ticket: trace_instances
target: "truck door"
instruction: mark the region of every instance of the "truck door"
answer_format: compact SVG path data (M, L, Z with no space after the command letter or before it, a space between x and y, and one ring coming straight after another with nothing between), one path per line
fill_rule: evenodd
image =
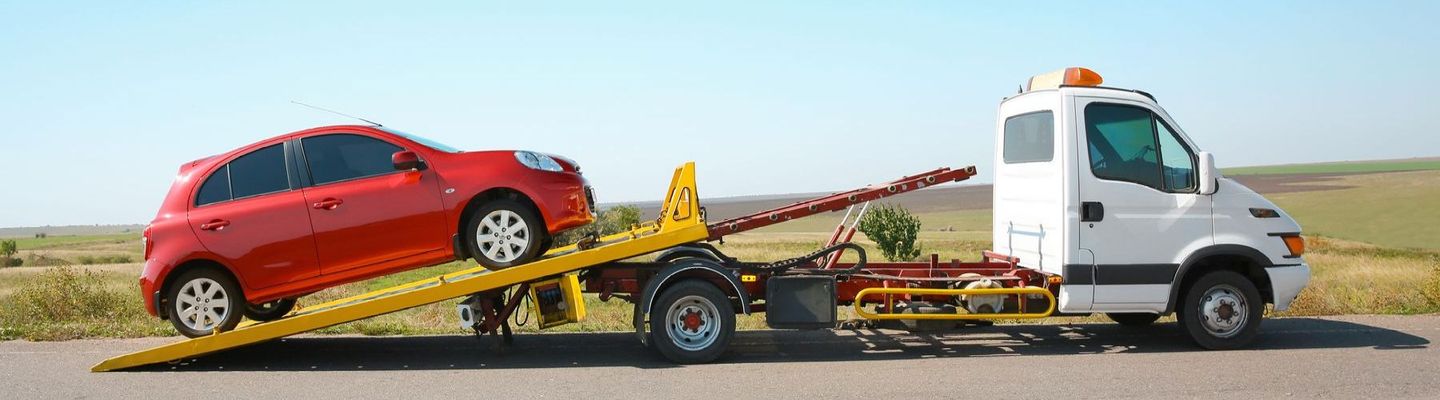
M1211 198L1197 194L1195 151L1164 117L1145 104L1115 99L1077 97L1077 172L1080 216L1079 248L1093 254L1094 303L1097 311L1111 310L1132 311L1163 310L1180 262L1191 250L1212 243Z

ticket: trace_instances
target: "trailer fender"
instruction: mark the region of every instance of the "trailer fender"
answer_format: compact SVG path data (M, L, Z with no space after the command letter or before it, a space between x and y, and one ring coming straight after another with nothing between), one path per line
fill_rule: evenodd
M708 249L702 247L687 245L683 245L670 248L663 251L656 257L656 261L667 263L684 258L699 258L719 261L723 260L716 253Z
M716 261L704 258L696 258L692 257L678 259L669 263L647 282L646 286L635 306L633 317L633 322L636 333L642 344L649 346L645 328L646 315L650 312L654 300L665 287L682 279L677 277L683 273L697 273L707 276L711 274L729 283L739 299L739 311L745 314L749 314L750 299L737 275Z

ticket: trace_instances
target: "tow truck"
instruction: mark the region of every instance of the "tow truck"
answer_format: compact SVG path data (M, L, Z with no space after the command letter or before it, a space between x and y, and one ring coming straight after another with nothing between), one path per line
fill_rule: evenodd
M694 162L676 167L657 217L622 232L551 250L538 261L494 272L480 266L299 309L276 321L243 323L235 328L108 359L94 366L91 371L110 371L201 356L432 303L463 299L456 307L462 326L492 337L501 349L513 340L509 321L527 297L542 329L585 319L584 292L632 301L634 332L640 341L676 363L705 363L722 356L734 334L737 314L765 313L767 325L777 329L834 329L838 323L838 306L853 307L855 316L877 325L914 329L953 326L959 321L998 321L1102 313L1124 325L1145 325L1173 312L1181 329L1202 349L1239 349L1253 340L1267 304L1284 311L1310 280L1299 224L1272 203L1217 171L1212 154L1201 151L1147 92L1101 86L1102 78L1090 69L1074 67L1032 77L1020 93L1002 100L995 135L993 247L974 262L942 261L935 254L920 262L872 262L852 238L870 202L976 176L976 167L942 168L718 222L708 222L699 197ZM779 261L746 261L727 256L715 243L730 235L810 216L847 210L827 242L814 252ZM848 251L855 262L841 262ZM648 254L651 261L633 261Z

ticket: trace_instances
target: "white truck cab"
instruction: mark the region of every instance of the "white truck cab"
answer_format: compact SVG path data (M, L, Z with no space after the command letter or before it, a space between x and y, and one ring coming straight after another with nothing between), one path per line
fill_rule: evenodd
M996 251L1018 257L1020 265L1063 277L1058 306L1059 313L1106 313L1120 324L1146 324L1174 311L1181 327L1203 348L1240 348L1254 338L1266 303L1284 311L1309 281L1310 269L1301 257L1305 246L1297 223L1274 204L1238 182L1222 176L1213 161L1145 91L1102 87L1099 74L1084 68L1070 68L1033 77L1023 92L1003 100L998 111L995 158L993 244Z

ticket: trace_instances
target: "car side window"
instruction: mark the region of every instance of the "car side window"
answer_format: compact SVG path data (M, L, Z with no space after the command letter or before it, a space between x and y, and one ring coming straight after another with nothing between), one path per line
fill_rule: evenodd
M1160 145L1165 191L1172 192L1190 192L1196 189L1197 181L1195 173L1197 167L1193 153L1188 149L1174 132L1161 120L1157 118L1156 122L1157 134Z
M1115 104L1095 103L1086 107L1085 114L1087 139L1091 148L1091 170L1097 178L1137 183L1161 190L1162 185L1152 113L1142 108Z
M286 167L283 145L276 144L252 152L237 158L228 164L229 170L231 190L234 199L281 191L290 189Z
M351 134L334 134L302 138L302 145L312 181L317 185L322 184L395 172L391 157L394 153L404 150L398 146L373 138Z
M213 203L230 200L232 198L231 193L229 172L228 165L223 165L211 174L201 186L196 196L195 204L197 207Z

